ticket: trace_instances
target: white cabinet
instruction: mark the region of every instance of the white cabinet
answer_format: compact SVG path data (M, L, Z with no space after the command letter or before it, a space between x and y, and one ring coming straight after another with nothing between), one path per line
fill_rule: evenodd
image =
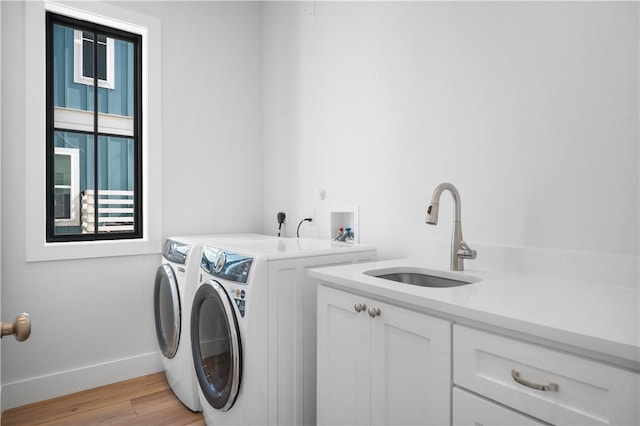
M380 424L449 424L451 401L451 323L417 312L322 285L318 289L317 424L344 424L357 425Z
M525 414L553 424L606 425L612 424L623 425L639 424L638 404L640 381L638 374L606 364L503 336L454 324L453 382L458 386ZM454 419L462 415L465 408L454 399Z
M370 423L370 330L371 320L366 313L357 313L354 309L354 302L363 303L363 298L356 299L353 295L321 286L318 288L317 371L317 416L318 424L340 424L361 425Z

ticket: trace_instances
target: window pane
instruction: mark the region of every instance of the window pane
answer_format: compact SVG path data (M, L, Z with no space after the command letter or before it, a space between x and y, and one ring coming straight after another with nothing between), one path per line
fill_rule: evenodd
M56 154L54 161L54 183L57 187L61 185L70 186L71 184L71 157L68 155L62 155Z
M83 60L82 69L82 75L85 77L93 78L93 67L94 63L93 46L93 41L83 40L82 44L83 46L82 56Z
M97 49L98 59L98 79L105 80L107 79L107 48L106 44L98 43Z
M134 227L134 140L129 138L99 136L98 141L98 171L100 222L99 232L134 232Z
M111 39L113 47L113 87L109 88L99 88L98 106L99 112L120 116L133 117L134 113L133 102L134 104L134 58L134 43L115 38L117 39ZM99 44L99 49L107 50L107 46ZM107 72L107 66L103 72Z
M82 235L84 227L92 225L92 201L87 199L86 189L92 190L94 181L94 136L81 133L56 131L54 135L54 149L56 153L54 159L54 186L53 190L54 214L54 235Z
M80 32L78 32L80 39L76 41L76 33L73 28L56 24L53 27L53 83L54 105L57 109L64 108L83 111L94 111L94 94L91 79L81 83L83 63L79 62L85 48ZM67 128L67 126L58 126L60 120L56 117L56 127L62 127ZM79 68L76 72L76 60ZM88 42L91 47L93 42Z
M56 188L54 194L54 213L56 219L71 219L71 190L67 188Z
M83 62L82 66L83 70L83 76L86 77L93 78L94 76L93 70L94 66L94 33L86 31L82 33L83 55ZM98 79L103 80L107 80L107 37L98 33L97 59L98 63Z
M55 148L61 148L74 149L78 151L79 179L79 191L81 192L87 189L93 189L94 183L94 169L93 165L94 149L94 136L80 133L55 131L54 136L54 144Z

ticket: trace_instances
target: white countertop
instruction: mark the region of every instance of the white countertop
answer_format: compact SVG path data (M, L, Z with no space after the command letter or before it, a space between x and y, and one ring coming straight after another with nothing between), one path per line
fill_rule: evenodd
M492 328L496 327L510 334L534 341L538 340L556 347L615 363L638 371L640 367L640 297L637 289L600 285L596 283L494 272L468 270L461 273L432 268L426 263L411 259L394 260L312 269L310 275L333 286L365 294L378 299L423 310L460 322L468 321ZM438 275L447 274L463 275L479 278L479 282L451 288L431 288L405 284L365 275L365 271L407 266L430 269Z

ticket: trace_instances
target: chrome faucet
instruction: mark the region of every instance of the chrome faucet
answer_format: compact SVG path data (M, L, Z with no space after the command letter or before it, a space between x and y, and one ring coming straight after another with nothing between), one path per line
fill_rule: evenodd
M455 208L454 219L454 225L451 246L451 252L450 269L456 271L460 271L464 270L464 259L475 259L477 255L477 251L470 248L462 238L460 196L458 191L455 186L449 183L442 183L436 187L433 193L431 203L427 210L426 224L437 225L438 219L440 195L446 190L449 190L453 196Z

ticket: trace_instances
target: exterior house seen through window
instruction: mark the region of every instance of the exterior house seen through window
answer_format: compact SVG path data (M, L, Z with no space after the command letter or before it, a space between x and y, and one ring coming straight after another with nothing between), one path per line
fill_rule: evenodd
M97 75L99 87L103 87L114 89L114 39L99 34L97 46L94 46L94 33L89 31L74 30L74 82L89 85L93 85L94 73L94 49L96 50L97 62Z
M142 236L141 191L142 185L141 146L141 39L139 35L50 13L47 16L47 140L46 148L47 180L47 242L138 238Z

